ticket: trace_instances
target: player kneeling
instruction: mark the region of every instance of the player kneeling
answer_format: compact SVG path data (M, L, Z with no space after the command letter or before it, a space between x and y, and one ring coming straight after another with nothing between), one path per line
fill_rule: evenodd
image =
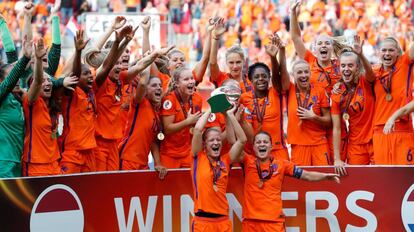
M242 231L249 231L260 232L269 231L276 232L285 231L285 219L282 212L282 207L281 192L283 180L285 175L309 181L331 180L340 183L339 175L331 173L323 173L303 170L297 167L290 161L280 159L276 159L271 155L272 143L270 135L266 132L262 132L257 133L253 142L253 149L256 156L247 155L243 158L245 177L243 215Z

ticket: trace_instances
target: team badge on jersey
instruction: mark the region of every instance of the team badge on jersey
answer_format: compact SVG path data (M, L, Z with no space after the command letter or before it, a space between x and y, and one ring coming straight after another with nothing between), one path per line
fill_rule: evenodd
M208 122L212 123L213 122L216 120L216 114L215 113L211 113L208 119Z
M163 109L166 110L170 110L172 107L172 102L170 100L166 100L163 104Z

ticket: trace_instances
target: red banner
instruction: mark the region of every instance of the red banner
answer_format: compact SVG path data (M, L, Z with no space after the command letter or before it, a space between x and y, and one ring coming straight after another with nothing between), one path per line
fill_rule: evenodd
M61 231L126 231L189 231L193 212L192 187L190 174L188 170L169 171L165 180L159 180L155 172L145 171L75 175L38 178L0 179L1 205L0 231L30 231L34 232ZM282 195L287 231L414 231L414 167L348 167L348 176L341 179L341 184L326 181L317 183L312 183L290 178L285 179ZM240 231L241 225L243 197L243 177L241 169L231 171L227 197L230 207L230 216L233 221L234 231ZM333 168L311 168L313 170L333 172Z

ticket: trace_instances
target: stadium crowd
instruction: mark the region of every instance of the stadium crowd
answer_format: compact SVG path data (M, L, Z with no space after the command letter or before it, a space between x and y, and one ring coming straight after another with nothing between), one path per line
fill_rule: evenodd
M225 197L229 171L232 165L241 165L245 173L245 201L243 211L243 231L283 231L284 225L280 198L281 184L285 175L309 181L333 180L339 183L339 177L347 175L345 165L367 165L374 164L413 165L414 134L411 114L414 110L412 69L414 58L412 7L408 1L309 1L253 1L249 0L229 1L127 1L123 6L121 1L63 1L15 2L2 1L1 5L0 30L4 58L0 67L0 177L41 176L102 171L149 169L148 154L154 158L154 167L161 179L165 178L168 169L191 168L195 200L194 228L216 231L232 231L228 215L228 204ZM123 16L117 16L108 30L93 44L81 28L75 33L72 54L61 63L61 34L69 20L80 18L83 12L102 10L153 13L168 13L176 34L193 34L197 41L192 48L200 52L194 65L188 59L188 44L170 44L161 48L153 48L150 40L151 16L146 16L138 26L129 25ZM205 106L196 86L207 77L224 94L230 106L222 112L214 112ZM142 52L132 61L130 45L138 28L143 31L143 39L139 41ZM297 166L334 165L336 174L306 171Z

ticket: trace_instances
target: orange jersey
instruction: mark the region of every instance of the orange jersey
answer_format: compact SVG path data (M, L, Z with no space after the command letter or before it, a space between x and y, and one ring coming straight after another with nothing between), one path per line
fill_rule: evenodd
M193 161L191 167L191 176L193 184L194 194L194 212L204 212L218 214L227 216L229 208L228 203L226 197L226 193L231 162L230 157L228 153L220 156L221 163L220 174L216 182L216 184L218 191L216 192L213 187L213 178L214 174L209 160L206 153L203 151L201 151L193 157Z
M64 121L64 126L62 135L63 139L61 148L62 152L66 150L84 150L94 148L96 147L95 134L96 107L95 98L92 91L88 94L83 91L80 87L76 87L74 91L67 96L63 96L62 101L62 113Z
M148 165L148 155L150 151L151 145L159 131L158 125L156 117L155 112L152 105L148 99L144 97L141 103L137 104L134 100L131 102L130 109L128 117L128 122L126 127L125 134L119 146L119 155L121 159L135 162L141 165Z
M372 90L372 85L366 81L365 77L360 76L359 82L356 88L348 107L347 112L349 115L349 131L348 142L355 144L364 144L370 142L372 138L373 130L372 125L372 121L374 113L374 96ZM338 115L342 117L347 101L351 94L346 94L346 97L343 93L347 90L344 84L341 84L341 93L337 94L333 94L331 97L332 102L331 111L332 115ZM342 98L342 104L340 103Z
M121 119L121 107L123 100L123 96L122 92L125 78L127 74L127 70L119 73L119 83L113 82L108 76L100 87L95 87L95 92L97 108L96 131L96 136L102 137L106 139L114 139L116 140L122 138L123 125ZM119 92L119 96L116 96L118 90Z
M301 174L301 169L295 167L295 165L289 161L280 159L273 159L264 163L260 163L260 167L262 175L265 173L269 173L273 172L272 176L268 179L264 181L262 188L259 188L259 172L256 165L256 157L251 155L245 155L243 160L245 176L244 189L243 219L251 219L278 222L284 221L282 209L281 191L284 178L285 175L300 178Z
M290 85L288 100L288 129L287 127L288 142L289 144L308 145L317 145L321 144L326 143L326 128L325 128L316 122L309 120L300 120L297 114L298 105L296 97L295 87L294 83ZM311 84L310 87L311 88L308 103L306 107L308 109L312 108L315 114L321 116L322 114L321 108L329 108L329 100L326 94L324 89L315 86ZM305 93L300 92L300 96L303 103L305 98Z
M324 88L330 96L333 87L339 79L340 81L341 75L339 69L340 68L337 60L332 61L332 65L327 67L323 68L319 65L317 61L317 57L312 54L311 51L307 50L305 54L304 60L308 62L310 66L311 75L310 79L310 83L316 86Z
M245 106L245 117L246 121L252 124L255 134L261 131L268 132L271 136L273 144L272 145L272 151L282 149L287 147L284 140L283 123L283 97L277 92L275 88L271 87L268 91L268 96L263 98L257 99L258 109L255 107L254 100L253 92L247 92L242 94L240 98L240 103ZM258 116L263 110L264 108L264 115L263 120L260 127Z
M245 76L241 79L243 79L240 83L240 87L242 91L242 93L249 92L253 90L253 86L251 82L247 77L248 76ZM217 77L212 79L216 80L215 81L211 81L216 84L216 86L220 87L224 81L230 78L231 78L230 74L226 73L220 71Z
M384 71L382 67L374 68L376 79L374 85L374 89L376 97L375 106L375 111L373 121L374 127L384 125L390 116L396 111L408 103L413 99L412 93L414 78L410 72L410 64L412 64L407 52L397 60L392 77L391 89L392 101L388 102L386 99L386 93L381 83L381 80L385 80L389 75L392 70ZM408 126L406 127L412 128L411 120L411 116L404 116L399 121Z
M122 131L122 135L124 135L125 129L128 119L128 114L130 106L131 101L132 101L134 90L134 88L131 83L125 86L124 85L122 95L123 93L123 101L121 107L120 116Z
M49 112L49 110L43 98L39 96L33 104L29 104L27 94L25 94L23 98L23 106L25 118L25 134L23 154L22 160L29 163L52 163L60 158L56 132L52 130L52 121Z
M176 158L182 158L190 155L191 145L191 141L192 137L189 130L190 128L188 127L177 132L172 134L166 135L160 146L160 156L164 155ZM162 106L160 114L162 116L168 116L175 115L174 123L176 123L185 120L185 115L178 99L174 91L173 91L163 99ZM200 112L202 108L202 99L198 93L194 93L192 97L192 105L193 103L192 115L196 112ZM184 103L185 112L188 112L190 108L189 102Z

